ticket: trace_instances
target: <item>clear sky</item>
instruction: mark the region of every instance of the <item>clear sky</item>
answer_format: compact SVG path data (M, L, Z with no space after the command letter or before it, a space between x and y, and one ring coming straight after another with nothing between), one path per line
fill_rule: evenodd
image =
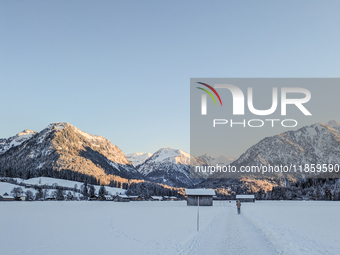
M1 89L0 112L0 137L10 137L25 129L41 130L53 122L68 122L89 133L103 136L122 149L124 153L141 152L154 152L162 147L173 147L189 152L190 145L189 86L191 77L339 77L340 55L339 45L340 1L189 1L68 1L32 1L0 1L0 83Z

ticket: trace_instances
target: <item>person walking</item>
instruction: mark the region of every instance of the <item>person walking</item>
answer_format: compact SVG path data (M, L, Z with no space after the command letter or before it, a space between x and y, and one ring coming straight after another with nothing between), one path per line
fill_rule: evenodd
M237 208L237 211L239 215L240 213L241 204L240 200L237 200L236 204Z

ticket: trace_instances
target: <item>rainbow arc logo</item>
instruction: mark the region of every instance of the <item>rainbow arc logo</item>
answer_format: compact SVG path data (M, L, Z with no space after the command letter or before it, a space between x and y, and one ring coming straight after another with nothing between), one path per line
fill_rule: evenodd
M211 86L205 83L199 82L197 82L197 83L207 87L208 88L216 95L219 100L219 101L222 107L222 102L220 97L216 90ZM209 90L199 87L196 88L204 91L213 99L213 100L216 106L217 106L216 100L215 99L213 95Z

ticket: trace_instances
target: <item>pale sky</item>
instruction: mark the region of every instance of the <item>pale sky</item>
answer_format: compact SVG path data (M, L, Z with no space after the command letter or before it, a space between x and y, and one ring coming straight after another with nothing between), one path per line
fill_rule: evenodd
M126 153L139 152L154 152L162 147L171 147L190 152L189 126L190 78L233 77L339 77L340 55L339 47L340 1L139 1L41 1L0 1L0 84L1 88L0 113L0 137L7 138L25 129L40 131L53 122L68 122L89 133L106 137Z

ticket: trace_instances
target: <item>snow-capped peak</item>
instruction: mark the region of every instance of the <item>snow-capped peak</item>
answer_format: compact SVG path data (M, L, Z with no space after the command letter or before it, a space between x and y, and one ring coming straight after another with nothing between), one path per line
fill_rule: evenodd
M130 161L133 166L136 166L141 164L145 162L148 158L152 156L152 154L150 153L133 153L126 155L126 158Z
M236 167L250 165L252 166L264 164L271 165L279 165L288 166L292 164L294 165L317 164L331 164L335 165L339 163L340 153L340 149L339 145L340 139L340 125L335 121L330 121L326 124L318 123L306 126L294 131L288 131L271 137L267 137L251 147L236 160L231 164ZM304 178L307 178L307 174L319 174L316 172L304 172ZM297 175L301 173L296 172Z
M172 186L185 187L191 186L197 184L200 180L194 178L190 178L190 161L193 160L198 161L200 165L200 163L204 164L205 162L199 158L193 157L189 154L181 150L167 147L169 148L162 148L157 151L142 164L137 166L137 170L143 175L150 180L159 183L167 184Z
M58 131L69 125L71 126L73 126L66 122L55 122L57 123L52 123L48 125L46 129L52 130L56 130Z
M2 154L4 153L11 148L19 145L33 137L37 132L36 132L32 130L24 130L16 135L7 139L0 139L0 154Z
M85 132L78 128L66 122L55 122L57 123L53 123L49 124L45 130L47 132L45 132L46 134L53 131L59 131L64 129L65 128L71 128L79 134L93 143L96 144L103 142L106 143L110 143L110 141L106 138L101 136L93 135L90 134Z
M34 131L30 129L26 129L28 130L25 130L17 134L17 136L32 135L36 134L37 132Z
M11 161L11 165L15 165L15 169L28 169L33 172L36 169L52 169L65 169L90 176L107 183L114 176L119 176L123 178L141 178L140 174L131 164L126 158L124 154L119 148L104 137L92 135L84 132L68 123L63 123L57 122L49 125L44 129L38 133L36 133L30 130L26 130L15 136L8 139L0 139L0 168L7 165L6 160Z
M165 148L162 148L160 149L155 153L151 157L154 162L161 162L170 161L171 163L180 164L184 164L189 165L190 163L190 155L187 153L183 151L178 149L174 149L169 147Z

